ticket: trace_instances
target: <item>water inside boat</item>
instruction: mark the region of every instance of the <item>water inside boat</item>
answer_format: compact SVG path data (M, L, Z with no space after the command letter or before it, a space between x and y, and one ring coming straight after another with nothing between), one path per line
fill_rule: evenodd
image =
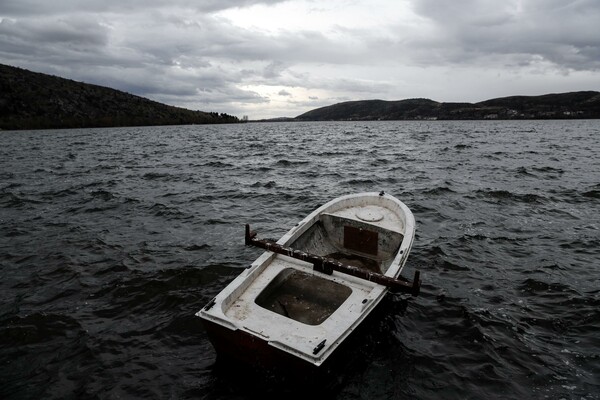
M269 310L297 321L310 325L318 325L328 318L350 295L352 291L349 287L324 278L289 268L280 272L261 293L255 300L256 304Z

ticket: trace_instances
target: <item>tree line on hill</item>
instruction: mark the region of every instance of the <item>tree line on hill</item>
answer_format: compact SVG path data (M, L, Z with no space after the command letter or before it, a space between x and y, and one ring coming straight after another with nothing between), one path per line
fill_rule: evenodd
M0 130L102 127L163 125L233 123L239 122L237 117L223 113L195 111L163 104L148 99L105 87L84 83L0 64Z
M600 118L600 92L594 91L581 91L576 92L535 96L515 96L493 99L477 103L450 103L438 102L428 99L410 99L397 101L367 100L345 102L319 108L300 115L293 119L297 121L356 120L474 120L485 119L489 120L500 119L565 119Z
M75 81L0 64L0 130L69 128L168 125L235 123L242 122L237 117L223 113L195 111L163 104L145 98L109 88ZM577 92L531 96L514 96L492 99L477 103L438 102L428 99L409 99L396 101L366 100L344 102L312 110L293 118L277 118L268 121L308 121L403 120L554 119L600 118L600 91L581 91Z

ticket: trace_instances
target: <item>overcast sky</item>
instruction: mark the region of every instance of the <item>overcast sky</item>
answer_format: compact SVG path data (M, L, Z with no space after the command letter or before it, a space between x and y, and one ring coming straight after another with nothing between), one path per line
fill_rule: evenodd
M294 116L318 107L348 100L373 99L397 100L422 96L438 101L478 101L509 95L530 95L583 90L600 90L600 0L288 0L0 0L0 63L111 87L165 103L190 108L256 118Z

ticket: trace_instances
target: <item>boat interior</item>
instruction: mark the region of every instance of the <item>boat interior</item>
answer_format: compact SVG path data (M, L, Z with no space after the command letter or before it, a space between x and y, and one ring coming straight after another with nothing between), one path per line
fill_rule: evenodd
M291 268L287 268L280 272L274 280L260 293L255 302L262 307L297 321L310 325L318 325L330 316L350 295L352 291L348 286L311 274Z
M401 233L383 228L377 225L332 214L321 214L320 218L308 230L292 243L289 247L321 256L334 259L343 263L379 273L385 273L393 261L404 237Z
M293 249L336 260L342 263L377 273L384 274L395 258L403 239L403 234L370 223L331 214L321 214L318 220L300 236L289 245ZM316 274L310 274L291 268L282 270L257 297L255 303L264 308L297 321L310 325L319 325L339 308L352 292L352 288Z

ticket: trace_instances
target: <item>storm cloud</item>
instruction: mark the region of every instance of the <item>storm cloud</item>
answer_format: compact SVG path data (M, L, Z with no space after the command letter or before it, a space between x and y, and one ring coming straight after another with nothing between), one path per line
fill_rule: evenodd
M371 98L398 99L413 97L429 97L439 101L477 101L505 95L600 89L600 3L592 0L510 0L503 2L484 0L460 0L449 2L430 0L391 0L314 2L307 0L272 1L244 0L173 1L137 0L102 2L87 0L4 0L0 5L0 63L12 65L123 90L174 105L259 118L297 115L311 108L340 101Z

